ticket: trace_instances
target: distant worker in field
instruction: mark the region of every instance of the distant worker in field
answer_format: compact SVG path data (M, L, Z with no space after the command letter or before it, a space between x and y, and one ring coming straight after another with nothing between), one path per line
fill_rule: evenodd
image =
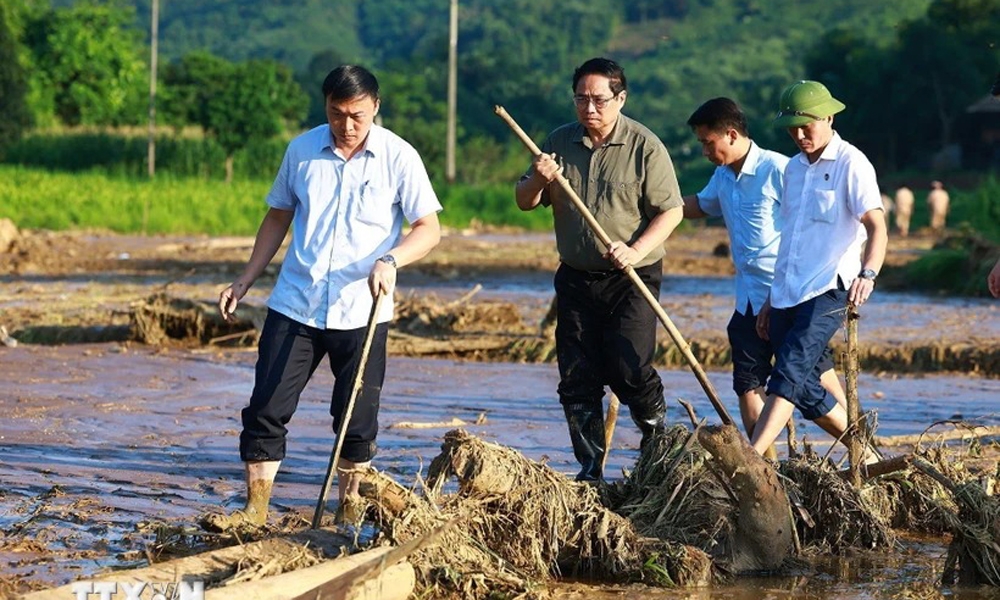
M930 215L930 225L933 232L939 235L944 229L947 215L949 211L950 198L941 181L934 180L931 184L931 189L927 197L927 202Z
M749 136L746 116L736 102L722 96L705 102L687 120L701 145L703 155L717 167L705 188L697 194L684 197L684 218L722 217L727 227L736 274L735 281L736 306L727 328L733 366L733 388L738 397L740 412L747 435L751 436L764 404L764 387L771 373L774 351L769 341L758 335L756 327L757 316L766 300L774 277L774 269L782 227L778 214L788 158L780 153L760 148ZM821 360L821 383L838 401L846 402L845 394L835 373L832 353L828 348Z
M442 209L419 156L412 146L392 132L372 123L380 107L379 85L374 75L362 67L349 65L331 70L322 85L328 122L291 140L266 201L268 206L244 272L220 294L219 309L224 319L230 319L241 300L275 255L291 226L292 238L268 304L268 311L260 337L254 388L247 407L243 409L239 451L246 468L247 506L228 514L208 514L203 520L204 527L220 531L243 525L263 525L266 521L272 485L286 451L286 426L296 409L301 392L325 356L335 377L330 409L334 431L338 431L360 361L369 317L376 294L386 294L391 299L398 270L425 256L440 240L438 212ZM385 372L387 328L393 312L391 300L382 304L360 391L347 428L338 466L339 518L353 521L360 515L359 474L375 456L380 395ZM404 218L412 226L408 234L402 235Z
M883 265L887 244L887 232L875 169L861 151L841 138L833 128L834 115L847 108L818 81L799 81L787 87L781 96L774 126L785 128L801 151L788 162L779 213L783 228L775 266L775 279L757 322L759 335L770 339L776 350L775 366L767 387L768 396L750 443L761 455L771 446L795 408L834 437L841 438L848 426L846 410L819 383L823 353L833 336L844 323L848 302L861 307L873 293L877 274ZM873 452L865 460L874 460Z
M886 193L882 191L881 197L885 220L888 228L890 224L890 216L894 211L894 203L891 197Z
M987 277L987 283L990 293L996 298L1000 298L1000 257L998 259Z
M987 283L990 293L996 298L1000 298L1000 257L998 259L987 277ZM991 94L995 100L1000 101L1000 73L998 73L996 79L991 88Z
M911 218L915 200L914 195L911 189L904 185L897 189L895 196L895 223L899 232L902 237L907 237L909 233Z
M595 58L585 62L574 72L572 84L577 121L557 128L543 141L542 151L516 186L516 201L521 210L552 207L560 264L554 278L557 309L556 345L560 379L558 393L567 421L575 456L581 465L577 480L592 481L602 478L601 466L605 451L603 401L606 385L626 404L645 441L664 427L665 409L662 380L652 365L656 338L656 314L623 270L631 265L655 298L660 291L664 242L682 218L682 200L671 158L657 135L621 112L628 98L625 71L611 59ZM607 251L559 185L552 185L561 171L614 242Z

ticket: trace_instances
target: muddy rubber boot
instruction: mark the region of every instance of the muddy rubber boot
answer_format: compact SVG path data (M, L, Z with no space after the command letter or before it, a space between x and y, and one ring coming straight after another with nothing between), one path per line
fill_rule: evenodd
M367 501L359 495L347 495L340 503L336 511L334 518L334 523L340 525L359 525L364 521L369 505Z
M273 482L269 480L258 480L248 483L248 496L246 506L242 509L236 510L229 514L211 513L203 516L200 523L203 529L213 532L227 532L235 529L258 528L266 524L270 496L272 491Z
M633 421L638 427L642 434L640 445L640 452L655 437L664 433L666 428L665 423L666 409L665 402L661 399L649 406L630 406L630 415Z
M593 404L577 404L563 405L575 456L582 468L576 477L576 481L599 481L603 476L601 467L605 453L605 440L603 406L599 403Z

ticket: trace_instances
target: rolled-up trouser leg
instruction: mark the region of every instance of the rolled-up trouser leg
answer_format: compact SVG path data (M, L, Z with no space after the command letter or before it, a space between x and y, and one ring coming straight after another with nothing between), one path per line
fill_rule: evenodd
M599 402L584 404L563 404L575 457L582 467L576 478L577 481L595 481L602 478L602 464L606 450L605 441L603 405Z
M380 323L376 327L362 378L362 386L355 401L343 444L341 458L356 463L370 462L375 456L377 451L378 418L380 406L380 398L386 370L386 350L388 323ZM324 337L324 343L330 357L330 367L336 381L332 392L330 413L334 419L332 424L334 432L339 433L343 414L352 394L354 381L361 358L367 327L351 330L328 330Z
M269 310L261 334L255 371L255 382L249 405L242 410L243 431L240 436L240 457L246 462L283 460L286 452L287 425L296 410L300 395L325 353L320 342L322 331L299 323L273 310Z

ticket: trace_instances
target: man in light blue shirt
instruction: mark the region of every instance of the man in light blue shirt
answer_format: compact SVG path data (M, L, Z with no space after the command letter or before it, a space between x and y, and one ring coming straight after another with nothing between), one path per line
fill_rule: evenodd
M353 386L374 297L384 293L391 300L382 305L363 378L363 385L346 430L338 472L340 515L361 502L358 494L359 474L376 454L379 400L385 369L386 340L397 270L425 256L441 239L437 213L442 210L418 153L404 139L373 123L381 102L377 78L360 66L342 66L329 73L322 86L329 123L298 136L290 143L267 200L269 208L258 231L252 254L243 274L220 294L219 310L229 320L244 295L274 257L291 226L292 236L277 282L268 301L269 311L260 337L254 389L247 407L243 409L240 454L246 465L247 506L228 515L212 514L202 520L207 529L223 530L242 525L263 525L266 521L272 484L285 453L286 428L305 386L324 356L328 356L335 379L330 411L336 432ZM403 219L412 225L409 234L402 235Z
M757 316L766 301L773 281L782 224L778 212L788 158L781 154L758 147L749 137L746 117L735 101L721 97L706 101L687 120L702 146L704 156L717 167L705 188L697 194L684 198L684 218L722 217L729 233L731 251L735 269L736 306L727 328L733 363L733 388L738 397L741 416L747 435L751 436L764 404L764 387L771 373L774 350L768 340L762 339L756 332ZM822 385L841 401L846 402L845 395L833 368L832 354L828 347L824 355Z

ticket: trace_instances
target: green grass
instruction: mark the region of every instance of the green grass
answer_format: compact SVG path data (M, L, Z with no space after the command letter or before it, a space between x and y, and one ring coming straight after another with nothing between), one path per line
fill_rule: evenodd
M218 180L193 177L185 178L159 175L154 179L110 175L96 171L77 173L50 172L42 169L5 165L0 165L0 218L10 218L20 228L58 230L77 229L98 229L124 233L238 235L254 235L267 208L264 199L271 185L271 180L236 180L231 185ZM473 224L503 225L538 230L551 229L551 212L543 209L525 213L516 207L512 183L508 185L471 186L458 184L435 186L445 211L441 214L442 224L463 229Z
M62 230L71 229L103 229L121 233L178 234L253 234L266 210L263 198L271 184L264 181L238 181L231 184L205 179L158 177L154 180L110 176L102 173L56 173L22 167L0 166L0 216L12 219L19 228Z

